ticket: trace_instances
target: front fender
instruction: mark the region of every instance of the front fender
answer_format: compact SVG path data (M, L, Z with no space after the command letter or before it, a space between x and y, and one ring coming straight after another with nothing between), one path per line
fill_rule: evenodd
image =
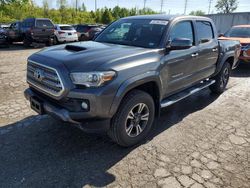
M157 85L159 89L159 94L161 95L162 93L162 84L159 75L159 73L155 71L150 71L130 78L122 83L118 89L118 90L114 98L112 105L111 104L110 114L113 116L116 112L122 100L127 93L133 89L143 84L151 82L155 82ZM161 98L161 96L159 97Z

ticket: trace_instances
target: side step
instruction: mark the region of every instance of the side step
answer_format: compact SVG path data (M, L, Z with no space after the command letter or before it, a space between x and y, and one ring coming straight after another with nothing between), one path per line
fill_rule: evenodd
M198 92L203 89L206 88L215 83L215 80L205 80L198 84L179 93L173 95L165 99L161 102L161 108L167 107L187 97Z

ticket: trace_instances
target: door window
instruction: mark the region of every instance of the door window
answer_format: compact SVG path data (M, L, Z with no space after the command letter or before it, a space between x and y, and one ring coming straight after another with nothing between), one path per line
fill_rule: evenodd
M196 24L198 39L198 40L200 44L205 43L210 41L214 38L214 34L212 26L210 22L206 21L197 21Z
M194 41L194 35L192 23L191 21L182 21L184 22L180 22L175 25L172 29L170 35L170 41L171 41L176 38L186 38L191 40L193 45L195 44Z

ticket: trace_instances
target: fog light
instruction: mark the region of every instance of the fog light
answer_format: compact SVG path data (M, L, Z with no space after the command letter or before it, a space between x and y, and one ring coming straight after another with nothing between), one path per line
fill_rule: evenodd
M81 107L85 110L89 109L88 108L88 104L86 102L82 102Z

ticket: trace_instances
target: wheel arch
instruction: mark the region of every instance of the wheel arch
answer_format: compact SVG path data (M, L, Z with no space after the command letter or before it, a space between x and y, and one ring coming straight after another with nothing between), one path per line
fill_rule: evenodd
M225 53L224 55L218 63L216 73L213 75L217 75L221 70L221 69L226 62L228 62L230 65L232 70L234 68L236 63L235 60L234 52L227 52L229 53Z
M115 114L118 109L119 106L123 99L127 94L133 90L137 89L146 92L150 95L151 95L155 103L156 115L159 115L160 111L160 102L162 91L161 85L162 87L162 85L158 75L155 71L151 72L148 72L142 75L138 75L127 80L121 84L116 94L111 107L110 112L112 115Z

